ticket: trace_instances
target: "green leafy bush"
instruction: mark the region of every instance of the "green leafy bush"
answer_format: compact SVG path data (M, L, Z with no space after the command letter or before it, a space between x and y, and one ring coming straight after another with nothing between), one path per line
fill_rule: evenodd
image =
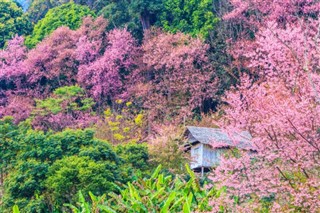
M190 0L164 0L164 6L165 8L161 16L161 24L165 30L174 33L179 31L192 34L190 35L201 35L205 37L209 36L209 31L213 30L215 24L219 19L214 15L212 5L213 5L212 0L202 0L198 1Z
M24 14L22 8L18 7L18 6L14 1L8 0L0 0L0 48L4 48L3 47L8 39L9 40L17 34L20 35L25 35L30 33L32 29L32 25Z
M211 211L208 201L214 197L219 196L220 192L215 190L214 188L208 189L201 188L197 178L187 165L185 166L190 177L188 181L179 176L175 177L161 173L161 165L159 165L150 178L140 179L131 183L130 182L120 191L120 195L113 193L108 193L109 199L106 200L106 196L96 197L91 194L90 193L91 201L87 202L81 192L79 194L79 199L77 205L66 204L67 207L71 208L73 212L77 213L84 212L105 212L109 213L128 212L154 213L159 212L163 213L174 212L182 212L187 213L197 211Z
M1 176L4 180L3 186L3 197L0 193L1 200L0 212L11 212L14 205L18 205L22 212L59 212L63 211L62 204L66 202L74 202L78 191L81 190L86 194L90 191L95 194L100 196L104 193L113 192L118 193L120 189L115 183L123 184L136 178L135 175L148 170L148 154L145 146L132 144L126 148L125 146L114 148L108 143L104 141L94 138L94 133L91 129L81 130L74 130L68 129L61 132L54 132L52 131L44 132L31 129L30 125L22 122L19 126L14 125L12 118L0 119L0 166Z
M38 43L42 40L48 35L56 29L61 26L66 26L73 30L79 28L82 22L82 18L87 16L91 16L95 17L95 14L88 7L80 5L75 4L71 2L70 3L64 4L60 6L50 9L47 13L44 18L39 21L34 27L32 34L26 38L26 45L30 48L34 47Z

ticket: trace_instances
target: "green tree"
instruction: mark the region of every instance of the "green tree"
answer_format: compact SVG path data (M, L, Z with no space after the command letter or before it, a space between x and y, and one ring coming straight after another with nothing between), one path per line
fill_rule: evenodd
M150 28L152 24L156 23L159 14L163 9L163 0L152 0L154 1L146 0L135 0L131 1L128 1L129 5L129 10L133 15L138 16L142 26L143 30L146 30Z
M159 16L163 8L163 0L152 0L154 1L146 0L120 0L118 1L108 0L105 6L101 8L102 9L98 12L111 22L110 23L109 28L119 28L126 27L134 36L140 40L142 40L144 30L148 30L152 25L156 25L159 20Z
M83 190L86 194L90 191L95 194L100 195L107 192L118 192L118 188L114 183L121 183L123 184L136 178L137 174L148 171L148 154L145 146L132 144L129 146L125 146L114 148L108 143L94 138L94 133L91 129L81 130L73 130L69 129L61 132L55 132L51 131L45 132L32 130L29 124L25 122L20 123L19 126L14 125L12 119L8 117L0 120L0 146L1 150L0 161L0 166L4 183L3 197L1 197L2 204L0 208L0 212L10 212L16 203L23 212L62 212L62 203L74 201L76 194L79 190Z
M69 156L55 162L49 169L45 184L49 193L49 196L53 203L54 209L61 209L61 204L67 202L72 202L78 190L82 190L86 195L90 190L101 196L105 191L115 191L117 188L113 182L121 180L118 166L114 159L102 160L98 161L86 156Z
M17 5L16 3L11 0L0 0L0 48L3 48L7 40L9 40L15 36L16 34L21 35L26 35L30 33L32 28L30 21L27 18L24 14L22 8Z
M109 21L110 23L108 27L110 30L116 28L122 28L126 27L136 38L142 38L142 28L140 25L139 17L134 15L130 13L129 8L128 2L124 0L119 0L121 1L114 1L108 2L108 4L101 8L101 9L98 14L101 15Z
M103 5L104 7L105 2L100 0L31 0L29 7L27 9L27 14L30 20L34 23L36 23L44 17L48 11L49 10L53 8L69 2L73 2L77 4L87 6L91 9L95 8L95 11L99 11L99 6ZM23 1L25 0L21 0L19 1Z
M39 21L34 27L32 34L26 38L26 45L30 48L34 47L38 43L42 40L48 35L56 29L61 26L66 26L73 30L79 28L82 22L82 18L87 16L91 16L95 17L95 13L88 8L88 7L80 5L70 2L71 3L64 4L60 6L50 9L46 14L44 18Z
M26 132L26 130L23 125L18 126L14 124L13 119L12 117L6 117L0 120L0 154L1 152L0 159L0 196L1 194L2 188L4 180L9 172L13 167L15 164L16 157L16 153L18 152L20 144L18 143L19 137Z
M14 204L16 204L20 207L23 212L43 212L44 208L45 209L49 207L45 205L45 200L42 193L45 189L43 184L43 180L44 180L48 171L49 165L47 162L42 162L39 160L34 159L30 159L24 160L20 158L16 164L14 170L10 170L10 176L5 180L4 185L4 193L2 201L2 205L0 209L1 212L9 212Z
M49 9L53 8L51 1L47 0L32 0L27 10L27 16L28 16L30 21L35 24L36 23L45 16Z
M54 210L55 206L62 206L58 201L67 201L72 198L74 193L83 188L96 193L100 195L99 183L104 192L115 190L111 187L111 182L116 181L122 181L122 177L120 176L121 162L119 158L108 143L94 139L94 132L90 130L68 130L56 133L50 132L46 133L29 129L27 132L21 134L17 141L19 144L20 150L14 152L17 163L14 164L14 168L10 170L10 175L5 180L4 186L5 186L3 202L5 209L11 209L15 203L26 212L38 212L45 209ZM106 176L106 182L100 182ZM58 192L65 192L60 194Z
M140 143L142 144L128 143L130 144L122 144L115 146L115 150L117 154L120 158L122 162L123 166L122 176L125 180L130 181L138 179L141 175L142 173L145 177L149 175L152 167L149 163L149 158L148 147L144 144Z
M215 23L219 20L213 12L213 6L212 0L164 0L164 5L165 9L161 15L161 24L163 28L167 31L174 33L178 31L189 33L192 35L201 35L207 37L210 31L214 29Z

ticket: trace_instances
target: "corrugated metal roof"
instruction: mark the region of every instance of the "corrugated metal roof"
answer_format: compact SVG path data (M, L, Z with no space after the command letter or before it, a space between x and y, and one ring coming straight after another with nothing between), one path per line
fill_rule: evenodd
M227 133L223 132L220 128L194 127L196 126L187 126L187 132L189 132L190 133L189 138L189 143L193 143L197 141L204 144L208 144L214 146L215 143L221 145L219 146L224 146L228 147L230 146L248 150L256 150L252 145L250 141L252 137L251 136L249 132L245 131L241 132L240 134L236 133L230 137Z

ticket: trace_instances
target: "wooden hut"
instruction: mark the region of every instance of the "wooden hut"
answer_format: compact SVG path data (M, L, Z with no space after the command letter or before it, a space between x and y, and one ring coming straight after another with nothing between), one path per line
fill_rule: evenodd
M186 139L185 147L187 152L190 152L190 156L192 160L190 166L195 172L201 172L202 176L204 172L206 172L215 167L219 164L221 155L227 150L233 147L240 149L251 151L255 151L254 147L250 144L251 137L250 133L245 131L238 134L234 134L230 136L218 128L209 128L203 127L187 126L184 134Z

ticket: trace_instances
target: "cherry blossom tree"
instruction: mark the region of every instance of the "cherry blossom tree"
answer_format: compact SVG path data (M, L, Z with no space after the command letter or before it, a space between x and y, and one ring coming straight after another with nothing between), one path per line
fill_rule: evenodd
M60 27L33 49L28 51L24 45L24 39L21 37L16 37L12 40L8 42L8 46L4 50L0 50L0 117L7 115L14 116L16 122L26 119L30 114L34 105L33 98L41 99L46 98L58 87L75 85L77 82L77 76L79 64L83 64L85 60L90 60L85 62L87 63L96 60L106 46L105 41L105 32L107 21L101 17L94 20L91 18L85 18L82 25L79 30L73 31L66 27ZM85 59L88 55L86 45L82 46L84 40L90 41L90 44L100 44L94 51L95 56L91 59Z
M108 21L101 17L94 19L90 17L83 18L83 23L78 31L80 35L79 39L77 43L76 56L80 64L87 64L92 62L97 59L106 47L107 43L106 29L108 25Z
M5 116L11 116L14 118L14 122L17 123L26 119L29 117L34 107L34 102L31 97L26 97L19 95L9 94L11 95L8 95L7 101L5 105L0 106L0 116L1 118Z
M275 21L279 23L284 24L294 22L302 19L306 17L317 17L320 11L320 2L316 0L264 0L266 1L258 0L229 0L234 9L229 13L224 16L224 20L231 19L236 22L245 22L256 26L265 24L269 21Z
M238 9L229 15L234 17L249 12L252 6L256 6L255 10L270 7L264 13L253 40L242 39L234 44L233 54L236 59L243 60L243 64L249 71L249 75L241 76L241 84L235 89L227 93L226 98L228 106L224 108L226 115L220 124L231 132L243 130L248 130L253 137L252 142L257 149L257 153L249 155L245 153L240 157L227 157L223 159L220 165L214 172L212 177L218 186L226 186L226 195L211 203L217 208L224 206L235 211L258 211L267 208L273 212L285 212L289 211L316 212L320 209L319 197L320 193L320 172L319 168L320 154L319 132L320 127L319 118L320 113L319 100L320 85L319 64L319 37L320 33L318 19L311 16L311 12L315 14L318 7L311 7L318 4L314 1L293 1L302 3L298 8L296 4L289 5L280 12L276 10L278 6L286 3L286 1L265 1L270 4L254 1L246 6L240 14L238 10L245 3L238 1L239 5ZM283 23L279 22L279 17L286 17ZM252 21L251 17L243 16L247 20Z
M14 79L21 76L21 74L25 74L26 70L25 71L26 67L21 63L25 60L26 56L26 47L23 45L24 41L23 37L15 36L12 40L8 41L8 45L7 46L4 50L0 50L0 79L3 81L7 84Z
M90 63L85 63L79 66L79 71L77 77L78 82L85 88L90 91L90 94L100 103L112 102L124 96L126 92L124 86L126 77L135 66L136 64L136 58L138 50L136 42L130 33L126 30L115 29L109 32L106 36L106 45L104 49L104 53L97 57L96 57L100 44L101 40L98 44L95 40L90 41L83 37L80 39L79 44L85 43L84 47L86 50L81 49L82 53L78 55L84 61ZM93 61L94 57L97 59Z
M66 27L60 27L42 42L38 44L35 48L28 52L28 56L25 63L28 68L27 79L28 83L33 90L31 92L34 97L44 97L51 93L55 88L71 84L75 81L75 77L77 70L77 65L75 52L77 39L77 32L73 31Z
M241 86L237 91L228 93L227 100L230 106L225 110L227 126L230 132L238 131L242 129L249 130L253 137L252 141L258 152L251 156L244 153L240 159L233 158L224 160L214 173L214 180L220 184L228 187L229 195L239 196L241 203L252 209L261 207L254 201L250 207L250 202L246 203L249 198L258 200L274 196L275 202L272 207L277 211L300 210L313 212L320 207L318 199L320 191L319 179L320 181L319 165L320 155L319 132L320 122L319 124L320 107L314 92L314 87L310 85L307 75L299 78L295 88L289 86L282 80L278 79L270 80L257 84L252 84L248 77L243 77ZM320 88L319 83L320 75L316 76L317 92ZM229 202L227 206L232 206Z
M6 115L15 116L15 122L18 122L27 118L32 110L32 99L25 97L23 97L24 93L21 89L25 87L25 81L27 72L27 68L24 62L27 56L26 48L23 44L24 40L22 37L17 36L8 42L8 46L4 50L0 50L0 117Z
M135 84L134 91L134 95L138 97L142 97L144 101L143 106L150 110L151 117L160 119L174 119L192 115L192 110L202 107L203 100L214 98L217 87L217 80L215 77L214 69L211 67L206 54L208 49L208 45L204 44L201 39L191 37L182 33L172 34L155 32L150 34L148 38L144 41L143 48L144 53L142 59L145 66L139 69L137 75L140 82Z

